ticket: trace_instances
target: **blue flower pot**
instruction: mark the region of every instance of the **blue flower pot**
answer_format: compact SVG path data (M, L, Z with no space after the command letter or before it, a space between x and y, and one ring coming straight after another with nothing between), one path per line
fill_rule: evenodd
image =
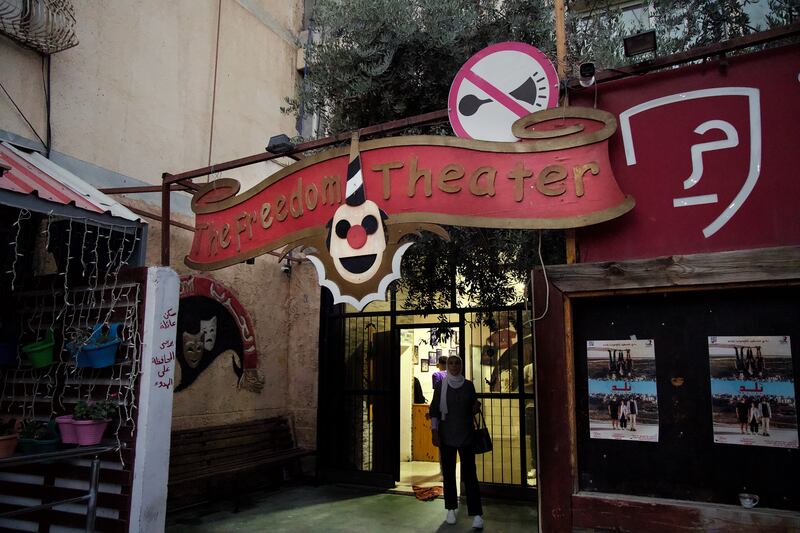
M103 331L104 324L98 324L94 327L93 332L89 339L85 342L77 345L72 342L67 345L68 349L73 353L76 358L76 366L79 368L102 368L114 365L116 353L121 341L117 336L118 330L122 327L123 323L112 323L108 325L108 331L104 336Z
M113 365L115 361L116 352L120 343L120 339L115 339L98 345L88 345L81 348L78 353L77 358L77 368L83 368L87 367L94 368L101 368Z

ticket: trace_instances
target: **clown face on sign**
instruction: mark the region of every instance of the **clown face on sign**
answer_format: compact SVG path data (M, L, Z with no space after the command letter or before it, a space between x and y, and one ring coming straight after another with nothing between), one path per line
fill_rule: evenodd
M384 299L390 283L400 277L400 264L404 253L412 243L406 238L422 231L430 231L447 239L447 232L436 224L395 222L374 202L367 199L361 170L361 162L358 147L358 136L354 134L351 144L351 149L347 172L345 203L337 208L332 217L326 225L327 232L320 237L305 238L291 244L289 248L303 246L310 250L321 250L323 245L328 253L309 252L306 257L315 266L320 284L328 288L334 296L334 303L347 303L361 310L371 301Z
M360 197L361 203L356 205L350 203L351 196L348 196L346 204L339 207L328 225L329 231L326 244L334 266L344 280L357 284L365 282L373 277L381 266L383 254L386 248L386 230L383 222L386 216L373 201L363 199L363 183Z

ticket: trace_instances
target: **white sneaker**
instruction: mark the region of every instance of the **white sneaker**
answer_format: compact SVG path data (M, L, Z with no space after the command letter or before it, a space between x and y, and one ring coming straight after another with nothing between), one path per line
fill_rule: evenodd
M472 528L475 529L481 530L484 526L484 522L481 515L476 515L473 520Z
M451 524L451 525L456 523L456 515L455 510L448 510L447 513L446 519L446 523Z

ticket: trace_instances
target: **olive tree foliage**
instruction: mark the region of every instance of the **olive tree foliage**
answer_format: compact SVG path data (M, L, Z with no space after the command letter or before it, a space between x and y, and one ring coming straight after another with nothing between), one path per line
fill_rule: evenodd
M317 135L333 134L445 108L451 83L460 66L477 51L495 42L520 41L534 45L555 61L556 54L553 0L317 0L313 7L310 31L315 37L305 52L306 72L295 96L288 99L284 111L299 117L318 115L324 128ZM406 308L425 309L449 308L456 300L456 293L482 308L512 303L518 295L517 287L528 279L531 268L539 262L539 239L545 264L564 262L564 232L448 227L450 242L425 234L404 256L402 278ZM769 25L781 25L797 19L797 0L644 0L641 10L630 12L630 3L616 0L568 0L567 9L568 65L575 69L583 61L594 61L599 68L609 68L653 57L624 58L621 38L649 28L656 28L660 56L753 32L747 7L754 2L770 2ZM401 133L454 135L446 121Z
M287 112L320 115L330 134L442 109L446 105L449 88L456 73L471 55L490 44L505 41L521 41L535 45L551 57L555 57L552 1L491 0L320 0L314 6L312 31L316 32L318 42L306 50L307 72L296 97L288 100ZM526 280L534 263L538 262L538 232L458 227L448 227L450 242L425 233L405 254L402 267L402 289L405 295L404 306L410 309L450 308L455 299L455 291L475 305L493 307L514 302L520 294L515 288ZM549 262L563 262L563 239L560 232L546 232L542 246ZM451 127L445 122L402 132L453 135Z
M529 42L549 53L554 46L552 35L552 9L547 2L480 0L320 0L315 4L312 16L312 29L319 42L306 49L307 73L296 97L289 100L288 112L318 113L330 133L352 130L369 125L441 109L445 106L450 84L458 69L472 54L491 43L512 40Z
M633 9L629 3L622 3L617 0L582 0L571 4L575 8L568 11L566 20L569 54L568 63L576 66L583 62L593 61L599 69L610 68L689 50L693 48L717 43L758 31L791 24L799 19L800 0L644 0ZM656 32L657 52L630 58L624 56L623 38L650 29ZM764 24L758 25L752 14L764 11Z

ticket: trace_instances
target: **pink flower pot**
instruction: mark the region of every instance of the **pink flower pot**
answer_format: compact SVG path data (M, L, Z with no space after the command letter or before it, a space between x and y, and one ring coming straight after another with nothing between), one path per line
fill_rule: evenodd
M72 415L64 415L56 418L61 436L62 442L66 444L74 444L78 443L77 435L73 424L74 422Z
M80 445L93 445L97 444L101 441L106 428L111 420L107 419L105 420L73 420L72 425L75 431L77 439L77 443Z

